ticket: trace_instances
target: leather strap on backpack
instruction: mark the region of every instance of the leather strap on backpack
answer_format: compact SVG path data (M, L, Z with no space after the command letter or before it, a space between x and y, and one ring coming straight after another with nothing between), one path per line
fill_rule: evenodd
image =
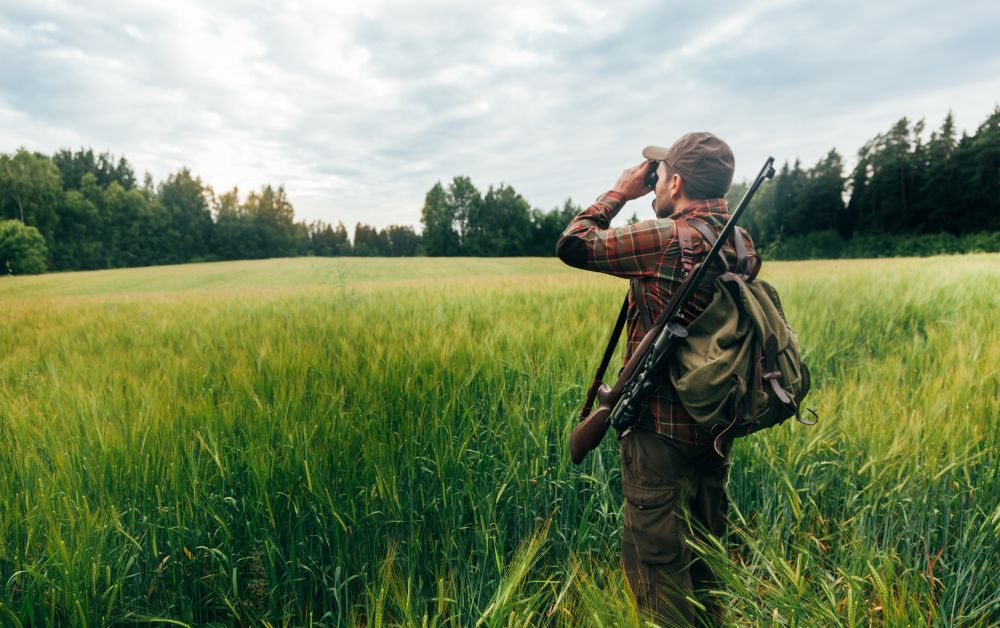
M747 415L746 398L742 400L738 401L734 401L731 411L733 419L728 425L716 434L712 444L715 452L721 457L725 457L722 447L725 442L733 437L729 433L743 424ZM737 375L733 375L737 380L742 379Z
M740 274L746 276L748 275L747 269L748 263L748 251L745 240L740 232L739 228L735 228L733 232L733 237L734 249L736 253L736 260L735 271Z
M733 233L735 250L737 257L737 272L745 276L748 280L752 280L756 278L759 272L761 265L760 260L756 253L750 255L743 235L743 231L740 227L736 227Z
M797 403L791 398L786 390L781 386L780 381L782 375L777 363L778 346L776 337L772 334L766 338L764 346L764 372L761 376L764 381L768 382L776 398L788 408L792 410L797 420L801 423L808 425L814 425L816 421L810 421L803 418Z

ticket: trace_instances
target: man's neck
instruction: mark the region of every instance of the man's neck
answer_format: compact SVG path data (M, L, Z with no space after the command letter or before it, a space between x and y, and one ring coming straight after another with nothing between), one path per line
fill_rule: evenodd
M714 207L712 206L722 203L724 208L725 200L720 198L718 199L710 199L698 200L686 199L683 203L679 202L675 207L675 211L669 217L677 217L694 210Z
M686 198L676 204L673 214L679 214L684 212L704 202L702 201L692 200Z

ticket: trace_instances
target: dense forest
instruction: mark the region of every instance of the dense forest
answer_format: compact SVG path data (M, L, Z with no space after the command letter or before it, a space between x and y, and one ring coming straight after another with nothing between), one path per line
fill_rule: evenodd
M743 222L769 257L789 259L915 255L976 251L1000 251L1000 106L971 134L958 135L951 113L939 128L927 135L924 122L901 119L887 131L868 141L858 152L854 170L846 174L842 157L833 149L809 169L804 169L798 161L790 165L786 162L771 184L760 189ZM746 183L734 185L728 197L732 205L746 189Z
M446 185L438 182L426 193L419 234L413 226L393 225L381 229L358 222L351 239L343 223L298 222L284 188L266 185L243 196L235 189L218 194L186 168L156 184L148 173L140 184L130 163L124 158L81 148L75 151L64 149L50 156L21 149L12 154L0 154L0 271L13 274L205 261L309 255L406 256L490 256L553 255L557 237L580 208L570 200L547 212L535 208L509 184L491 186L482 194L466 176L458 176ZM744 221L765 255L772 258L863 257L1000 250L1000 106L971 134L957 132L952 115L927 136L924 122L904 118L860 147L854 169L846 173L843 157L834 149L810 168L786 161L772 183L761 189ZM747 188L745 183L735 183L728 197L733 206Z
M283 188L267 185L242 197L236 189L218 194L185 168L156 185L148 173L140 185L128 160L88 149L61 150L51 157L21 149L12 155L0 154L0 216L25 226L9 225L0 234L8 233L7 247L0 238L0 262L11 272L38 272L37 263L25 270L21 261L7 251L14 236L40 236L45 245L45 267L54 270L75 270L219 260L308 255L341 255L353 250L344 225L333 226L320 222L308 224L294 221L294 209ZM412 255L416 252L411 243L419 238L412 227L393 227L381 232L393 235L390 248L381 254ZM365 234L375 229L358 224L359 245L364 245Z

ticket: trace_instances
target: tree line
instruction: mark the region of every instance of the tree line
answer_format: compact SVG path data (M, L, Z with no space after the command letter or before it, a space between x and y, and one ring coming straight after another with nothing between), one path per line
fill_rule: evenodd
M130 163L123 157L82 149L63 149L51 156L21 149L12 154L0 154L0 220L0 261L0 271L18 273L308 255L329 256L498 256L552 256L558 236L581 208L570 200L550 211L537 210L509 184L490 185L484 194L465 176L456 176L446 185L437 181L425 195L420 232L408 225L394 225L381 229L358 222L352 239L343 223L298 222L284 188L266 185L242 197L237 188L218 194L185 167L156 184L147 172L140 184ZM854 168L846 173L843 157L834 149L809 168L786 161L773 181L759 191L744 221L767 258L791 258L925 254L1000 249L1000 110L997 106L973 134L958 133L951 113L926 139L925 123L904 118L860 147ZM748 185L736 182L727 197L734 207Z
M423 247L429 256L554 256L556 242L569 221L582 210L568 198L562 207L546 211L535 209L511 185L490 186L483 195L466 176L456 176L446 187L438 181L426 195L421 217Z
M925 122L901 118L888 131L878 134L859 149L855 168L846 173L843 159L834 149L808 169L798 161L784 164L772 183L762 188L755 197L744 221L759 247L771 258L848 257L870 257L1000 250L1000 107L995 108L973 134L957 131L952 113L926 138ZM735 184L727 197L733 206L746 190L746 183Z
M83 148L76 150L63 149L51 156L21 149L12 154L0 154L0 219L0 260L0 271L17 274L43 272L47 270L82 270L205 261L298 256L553 255L554 243L567 221L581 209L567 201L563 208L547 212L534 209L511 186L501 185L482 196L467 177L456 177L447 190L437 183L428 195L430 204L424 208L424 234L409 225L391 225L382 229L362 223L356 224L352 238L343 223L298 222L284 188L266 185L243 196L236 188L219 194L185 167L156 184L147 172L140 184L128 159ZM457 202L462 204L460 215L448 219L459 228L459 239L454 244L434 229Z
M265 185L242 196L237 188L218 194L185 167L156 185L148 172L140 184L128 159L83 148L75 151L64 149L50 156L21 149L12 154L0 154L0 219L0 267L0 271L19 274L52 270L81 270L205 261L313 255L418 255L419 236L412 226L393 225L382 230L360 223L356 225L353 243L342 222L334 226L321 221L309 223L294 221L294 208L282 186Z

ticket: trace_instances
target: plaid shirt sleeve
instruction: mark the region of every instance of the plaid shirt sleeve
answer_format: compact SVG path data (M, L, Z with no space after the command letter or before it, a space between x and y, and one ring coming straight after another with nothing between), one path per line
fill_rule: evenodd
M626 278L656 275L660 258L669 242L674 238L673 220L647 220L616 228L610 228L610 222L625 204L624 197L617 192L611 191L599 197L595 203L574 217L558 241L557 253L561 260L570 266Z

